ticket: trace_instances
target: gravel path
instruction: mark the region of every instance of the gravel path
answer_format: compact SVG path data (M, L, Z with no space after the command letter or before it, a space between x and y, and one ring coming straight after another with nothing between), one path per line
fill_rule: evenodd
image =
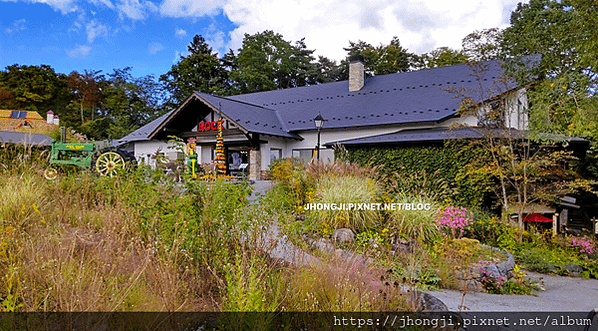
M450 290L432 291L428 292L445 303L450 311L458 311L463 297L463 306L467 307L469 311L483 312L556 311L587 312L598 307L598 279L585 279L577 277L565 277L553 275L547 275L526 271L528 277L541 283L545 290L536 292L537 296L519 295L499 295L484 293L467 293L464 298L462 292Z
M266 239L267 242L276 242L276 245L267 252L273 258L283 260L290 264L299 265L321 263L319 259L297 247L287 239L286 235L280 236L280 232L276 221L269 227ZM272 187L272 181L256 181L252 184L253 188L252 195L247 199L251 204L256 203L257 199Z

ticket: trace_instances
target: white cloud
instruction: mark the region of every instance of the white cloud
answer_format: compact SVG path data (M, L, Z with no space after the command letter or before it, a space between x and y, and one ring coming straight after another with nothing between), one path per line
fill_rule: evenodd
M20 19L18 20L13 22L12 25L4 30L7 34L11 34L11 33L20 31L25 29L26 28L25 23L26 25L26 20L24 19Z
M148 47L150 54L155 54L159 51L164 49L164 46L158 42L152 42Z
M497 27L506 27L509 19L508 14L520 0L462 0L458 3L441 0L406 0L402 1L376 0L363 1L353 0L289 0L285 1L263 0L228 0L223 9L228 18L239 27L229 33L231 38L228 47L236 50L240 47L245 33L252 34L266 30L272 30L283 35L286 40L294 42L304 37L308 48L316 50L316 54L339 60L345 57L346 53L342 48L348 46L348 41L363 40L373 45L388 44L393 37L397 36L401 42L410 52L423 53L442 46L460 48L462 38L475 30Z
M66 50L67 55L72 58L84 58L88 56L91 50L91 46L77 45L78 46L73 49L69 50Z
M88 0L88 1L97 6L99 5L103 5L107 7L107 8L114 9L115 7L113 3L109 0Z
M226 44L225 37L226 39L226 33L218 28L215 24L210 24L210 26L201 33L206 40L206 41L214 51L218 52L221 50L225 50Z
M150 1L141 2L138 0L120 0L116 7L118 12L121 19L125 17L129 18L133 20L143 20L147 18L149 12L154 12L158 11L158 7L154 3Z
M188 17L192 18L205 16L206 15L215 15L225 4L226 0L209 0L205 1L191 0L164 0L160 6L160 12L163 16L179 18Z
M172 61L173 64L175 64L179 62L181 58L181 57L185 57L189 55L190 54L187 50L180 52L179 51L175 51L175 55L173 60Z
M179 29L176 29L175 33L176 37L181 38L185 37L187 36L187 32L183 29L177 28Z
M96 19L89 21L85 26L87 37L89 43L93 43L93 41L98 37L102 37L100 36L106 37L108 34L109 30L108 26L104 25L95 20Z
M41 3L46 4L53 8L55 11L59 11L63 14L65 14L76 11L78 8L76 5L77 0L25 0L25 2L32 3Z

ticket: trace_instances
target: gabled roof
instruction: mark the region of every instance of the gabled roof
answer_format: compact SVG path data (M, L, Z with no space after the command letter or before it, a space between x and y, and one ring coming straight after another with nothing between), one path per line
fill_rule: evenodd
M163 116L120 140L125 142L151 139L191 105L198 100L234 123L245 133L250 132L297 139L302 139L295 133L306 130L316 130L312 120L320 113L326 120L325 129L416 123L436 123L454 116L461 105L456 90L477 102L486 101L516 87L516 83L498 84L504 73L498 61L485 61L474 67L468 64L463 64L366 78L364 87L360 91L348 92L348 81L344 81L310 86L262 92L226 97L220 97L196 91L190 96L175 110ZM476 69L484 66L483 72L475 74Z
M24 132L0 131L0 145L5 143L20 144L39 146L50 146L53 139L43 134L40 134Z
M449 90L459 90L478 102L487 100L516 87L515 83L503 84L497 83L503 75L503 71L498 61L486 61L477 65L486 69L477 78L469 64L463 64L366 78L364 87L359 91L349 93L347 81L295 88L255 93L228 97L227 98L275 110L288 131L314 130L313 118L319 113L326 119L325 128L339 128L421 122L438 122L454 115L461 105L456 93L449 92ZM483 97L478 96L480 88L484 91Z
M229 98L220 97L200 92L193 92L195 96L216 107L222 114L235 123L244 131L296 139L301 139L297 135L290 133L282 122L277 111L269 108Z
M131 142L141 141L145 141L149 140L149 136L158 126L164 122L166 118L175 111L170 111L137 130L120 139L114 140L112 143L113 146L119 146Z
M10 110L0 109L0 130L9 131L16 131L22 128L26 128L37 129L44 127L48 125L45 120L40 114L35 111L14 110Z

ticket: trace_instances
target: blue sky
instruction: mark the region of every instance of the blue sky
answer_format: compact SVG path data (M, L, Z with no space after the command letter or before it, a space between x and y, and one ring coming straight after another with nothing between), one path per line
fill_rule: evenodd
M463 37L474 30L507 26L511 11L515 8L518 0L462 0L455 2L440 0L407 0L399 1L377 0L362 1L356 0L216 0L209 1L181 0L145 1L141 0L0 0L0 70L12 64L31 65L48 64L58 72L67 74L74 70L101 70L106 74L117 68L132 67L134 77L165 74L183 53L195 34L202 34L216 52L224 53L230 48L236 51L240 46L245 33L251 34L269 29L282 34L285 39L293 42L304 37L308 48L316 50L316 54L339 60L345 56L343 49L351 41L363 40L374 45L387 44L394 36L398 36L402 45L410 51L420 54L441 46L459 48Z

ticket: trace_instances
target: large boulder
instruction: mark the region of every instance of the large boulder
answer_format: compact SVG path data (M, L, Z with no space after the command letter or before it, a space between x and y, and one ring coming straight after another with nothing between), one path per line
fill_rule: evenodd
M350 243L354 241L355 239L355 235L353 231L349 229L345 228L341 228L341 229L334 230L332 234L332 240L336 242L343 243Z

